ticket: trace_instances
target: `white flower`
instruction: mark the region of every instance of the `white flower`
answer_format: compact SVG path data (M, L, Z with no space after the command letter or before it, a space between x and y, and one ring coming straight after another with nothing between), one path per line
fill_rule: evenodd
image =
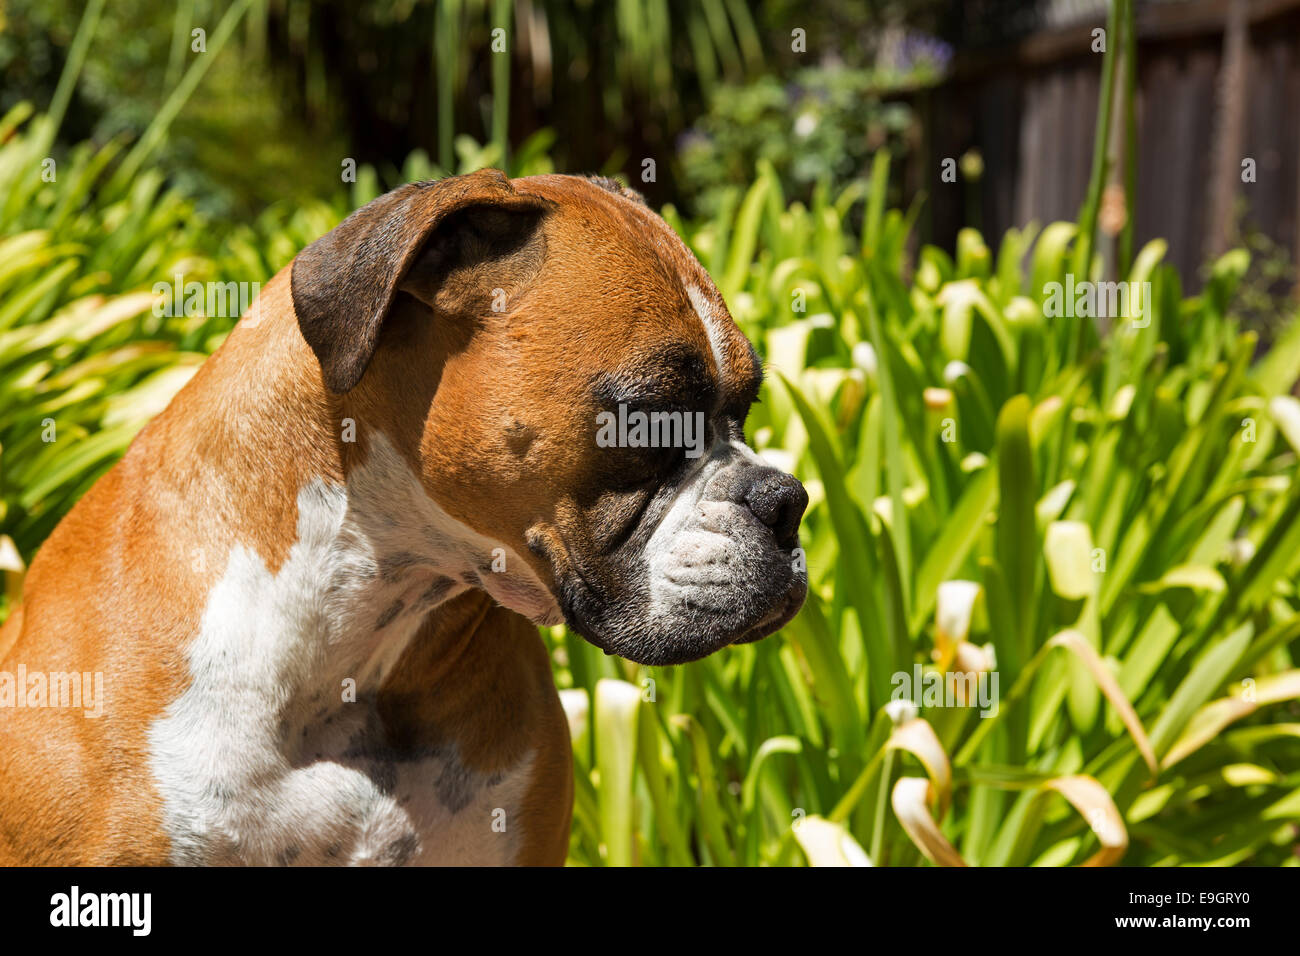
M875 377L878 370L878 363L877 354L873 346L868 342L859 342L852 348L852 361L855 366L861 369L871 377Z
M896 726L906 723L915 718L919 712L915 702L905 698L888 701L884 707L886 714Z
M953 393L947 389L932 387L928 387L923 390L923 400L927 408L933 411L942 411L952 404L953 398Z
M949 649L966 640L969 635L973 610L981 589L980 583L963 580L955 580L939 583L936 596L936 649L944 655Z

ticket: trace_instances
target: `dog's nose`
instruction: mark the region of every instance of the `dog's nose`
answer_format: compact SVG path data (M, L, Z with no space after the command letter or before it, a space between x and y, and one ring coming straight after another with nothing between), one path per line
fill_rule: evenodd
M745 493L744 500L755 516L772 529L778 543L785 548L791 548L795 545L797 531L808 502L807 493L802 484L792 475L773 469L767 469L754 480Z

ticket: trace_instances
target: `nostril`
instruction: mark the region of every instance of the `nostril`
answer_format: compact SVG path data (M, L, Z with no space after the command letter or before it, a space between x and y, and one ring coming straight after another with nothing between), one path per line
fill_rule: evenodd
M807 492L800 482L791 475L774 471L755 482L745 496L746 503L758 519L772 529L779 544L786 548L793 546L801 519L808 502Z

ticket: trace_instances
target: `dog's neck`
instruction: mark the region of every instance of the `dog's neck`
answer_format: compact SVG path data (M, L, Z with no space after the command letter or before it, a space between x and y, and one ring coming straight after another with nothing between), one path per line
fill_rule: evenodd
M168 430L169 439L152 454L155 488L201 482L210 497L222 501L227 521L211 545L219 578L209 592L203 628L238 632L241 620L252 620L278 646L262 649L289 695L338 694L342 680L351 679L358 695L377 689L429 615L466 590L477 589L540 624L559 623L555 601L519 555L456 520L427 493L410 450L418 447L419 403L394 401L382 387L367 385L346 396L329 395L311 369L310 356L282 302L270 302L260 323L242 323L180 398L175 414L188 424ZM288 300L283 275L262 293ZM266 478L266 461L283 462L289 471ZM231 392L231 364L248 387ZM250 521L250 505L262 510Z
M557 623L552 601L518 555L455 520L430 498L407 462L382 432L369 434L365 460L351 467L341 486L315 482L298 494L299 540L308 549L317 547L325 565L318 592L319 605L326 610L329 646L339 648L341 663L354 669L360 686L382 680L425 618L450 599L473 588L541 623Z

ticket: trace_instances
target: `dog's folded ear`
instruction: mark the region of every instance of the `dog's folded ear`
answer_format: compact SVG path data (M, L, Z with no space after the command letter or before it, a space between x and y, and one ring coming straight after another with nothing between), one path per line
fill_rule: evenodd
M349 392L360 380L376 348L382 323L400 289L410 293L438 312L469 308L515 292L521 278L539 269L545 246L538 224L552 204L542 198L516 192L500 170L485 170L468 175L403 186L372 201L297 255L291 269L292 300L301 332L320 363L324 384L335 393ZM490 263L519 256L523 260L493 274Z

